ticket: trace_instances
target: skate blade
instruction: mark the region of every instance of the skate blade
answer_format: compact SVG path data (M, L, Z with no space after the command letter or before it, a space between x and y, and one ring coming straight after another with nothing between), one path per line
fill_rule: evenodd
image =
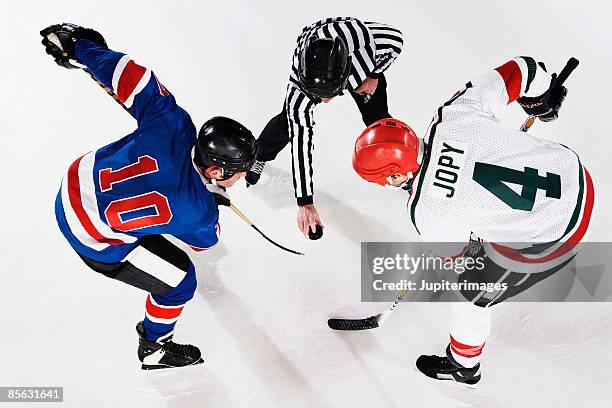
M168 369L175 368L189 367L192 366L201 364L205 361L201 358L198 360L191 364L183 366L178 366L158 365L150 365L142 364L141 369L149 371L150 370Z

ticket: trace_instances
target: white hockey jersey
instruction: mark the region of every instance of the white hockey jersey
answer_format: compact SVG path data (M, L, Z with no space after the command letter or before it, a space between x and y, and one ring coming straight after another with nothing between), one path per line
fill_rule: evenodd
M466 242L472 232L508 258L514 261L530 263L571 256L570 246L580 241L586 233L594 203L593 182L575 152L560 144L542 139L500 123L499 119L506 105L523 96L539 96L549 88L551 77L529 57L518 57L469 83L449 101L439 108L424 139L427 146L420 170L412 185L413 191L408 202L408 208L412 222L425 241ZM510 242L516 245L497 245Z

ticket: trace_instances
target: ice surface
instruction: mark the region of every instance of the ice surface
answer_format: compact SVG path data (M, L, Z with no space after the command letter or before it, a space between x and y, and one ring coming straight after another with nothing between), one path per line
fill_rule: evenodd
M359 304L359 242L416 239L399 194L362 183L350 166L351 146L363 125L350 97L340 98L317 110L315 166L316 202L326 227L324 239L307 243L297 231L288 151L267 168L262 183L248 190L242 185L230 191L234 201L263 231L286 245L307 252L306 258L283 253L267 243L229 211L222 211L223 244L212 252L197 255L199 287L177 327L177 339L202 346L207 364L189 369L161 372L141 372L137 361L135 323L142 318L145 294L87 270L60 235L54 221L53 200L65 170L78 155L118 138L134 129L133 120L81 72L58 69L43 51L37 31L51 23L69 21L100 29L114 49L128 52L138 61L152 68L198 125L215 114L234 116L257 132L281 109L294 42L302 26L327 16L349 15L399 26L405 34L404 52L388 72L390 111L423 134L436 107L470 79L516 55L532 55L558 70L571 55L579 58L582 64L568 81L569 95L558 122L534 125L531 132L574 147L595 179L599 196L599 210L591 236L592 240L611 240L610 181L610 73L612 66L609 23L612 19L612 7L608 1L420 2L394 1L221 2L117 1L59 1L47 2L8 2L0 17L3 90L0 147L2 236L0 246L2 273L0 304L0 385L65 386L65 407L554 407L612 407L612 304L508 304L497 307L483 365L483 378L477 391L428 380L415 372L414 361L422 353L441 353L447 342L448 306L437 304L404 304L379 331L336 333L325 326L330 316L363 317L384 309L385 304ZM525 117L518 107L511 107L505 120L518 128Z

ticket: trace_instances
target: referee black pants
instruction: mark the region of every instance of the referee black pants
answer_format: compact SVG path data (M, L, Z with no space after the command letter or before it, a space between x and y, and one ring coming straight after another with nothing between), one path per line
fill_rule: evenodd
M258 139L259 149L258 160L263 161L271 161L275 159L278 154L290 142L289 127L286 108L284 106L282 111L270 120L263 130ZM392 117L388 112L387 95L387 84L384 75L380 75L376 91L366 103L363 95L357 94L351 90L349 92L356 104L362 116L363 123L367 126L381 119Z

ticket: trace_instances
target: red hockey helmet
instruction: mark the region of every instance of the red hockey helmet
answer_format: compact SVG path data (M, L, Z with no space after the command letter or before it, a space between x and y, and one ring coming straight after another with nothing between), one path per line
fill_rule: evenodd
M352 161L355 171L365 180L385 186L390 184L388 178L397 173L410 176L410 173L414 174L420 168L419 141L414 131L406 124L396 119L389 118L380 120L368 126L356 140Z

